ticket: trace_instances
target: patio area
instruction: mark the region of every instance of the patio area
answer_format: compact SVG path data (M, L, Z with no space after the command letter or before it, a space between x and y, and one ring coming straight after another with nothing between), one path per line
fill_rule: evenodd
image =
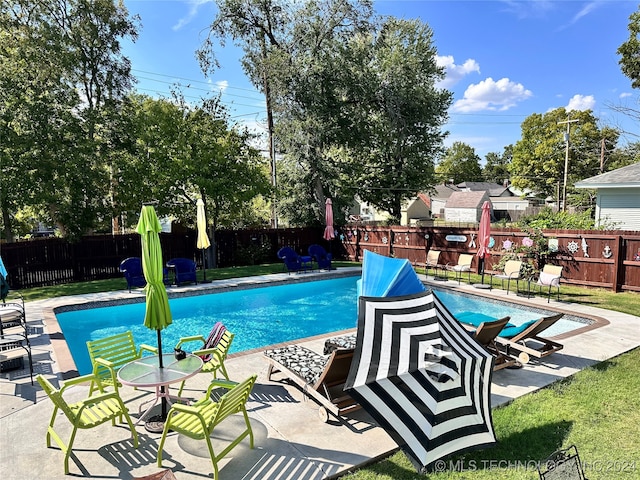
M266 380L267 364L260 350L231 356L226 363L231 379L241 380L257 372L258 379L247 405L255 437L255 448L250 450L246 439L221 462L220 479L297 479L312 480L330 478L396 450L396 443L361 410L341 419L331 418L327 424L320 419L317 402L306 398L298 387L278 380L282 378L275 374L273 381ZM539 361L532 361L519 370L503 369L493 373L492 406L496 407L574 373L590 365L616 356L640 345L638 330L640 317L563 302L547 303L546 298L523 298L498 290L478 290L451 280L446 286L479 294L589 317L598 317L603 325L560 340L565 349ZM155 466L160 435L148 433L141 424L136 426L141 444L134 449L126 424L113 427L108 423L92 429L79 431L70 464L71 476L101 479L132 479L170 468L179 480L211 478L212 467L205 443L170 434L165 444L163 468ZM13 370L0 375L0 464L3 468L3 479L12 480L43 478L55 480L70 477L63 474L63 453L57 448L46 448L45 436L53 405L36 383L31 386L27 370ZM73 367L51 310L61 305L132 297L143 293L123 291L27 303L27 317L31 325L35 373L41 373L53 381L71 375ZM254 283L291 281L292 277L286 273L186 287L179 290L225 288L247 282ZM153 391L123 387L120 391L135 423L138 415L138 407ZM202 373L188 382L183 395L193 398L201 397L211 377ZM215 434L229 438L243 427L242 417L222 423ZM301 344L321 353L328 334L304 340ZM59 418L55 425L66 441L72 428L65 418ZM304 279L349 273L347 268L331 272L304 273ZM69 398L87 396L88 385L69 389ZM214 440L214 449L225 444Z

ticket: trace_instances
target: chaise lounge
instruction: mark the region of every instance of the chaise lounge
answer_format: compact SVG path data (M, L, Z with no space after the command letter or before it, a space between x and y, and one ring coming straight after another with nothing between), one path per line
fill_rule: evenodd
M297 345L291 345L283 347L264 351L265 358L269 363L266 379L271 380L273 374L279 372L296 384L302 389L304 394L314 399L320 404L319 415L324 422L328 421L330 413L337 417L361 408L359 404L349 395L344 392L343 388L347 378L353 357L354 349L336 349L329 355L321 355L305 347Z
M497 344L508 354L512 349L520 352L518 358L526 364L530 356L541 358L545 357L563 349L563 345L539 335L550 327L563 317L563 313L557 314L530 321L518 327L508 327L504 329L496 339Z
M493 371L500 370L504 368L521 368L523 364L506 353L501 352L495 340L508 323L511 318L507 316L500 319L483 321L472 333L473 338L495 357Z

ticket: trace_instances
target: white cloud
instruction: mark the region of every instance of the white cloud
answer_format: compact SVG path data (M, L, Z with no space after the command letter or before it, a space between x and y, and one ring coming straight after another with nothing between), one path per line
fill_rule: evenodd
M212 83L212 90L216 90L220 92L220 93L224 93L228 87L229 83L226 79L221 81L217 81Z
M466 90L464 94L464 98L455 102L452 108L452 112L460 112L464 113L475 112L485 110L500 111L504 111L515 106L520 102L532 96L532 92L528 90L521 84L513 82L507 78L502 78L496 82L490 77L477 84L471 84Z
M595 99L593 95L591 95L583 96L585 95L575 94L569 101L568 105L565 107L566 111L577 111L592 110L595 105Z
M619 98L624 98L632 96L632 93L626 92L624 92L619 95Z
M436 64L440 67L444 67L446 71L446 76L442 81L438 82L438 88L448 88L452 86L465 76L473 72L480 73L480 68L478 63L472 59L468 59L461 65L456 65L453 56L450 55L446 56L436 56Z
M189 6L189 10L186 16L178 20L178 22L171 28L175 31L179 30L191 22L191 21L198 13L199 8L203 5L211 2L214 0L190 0L186 2Z

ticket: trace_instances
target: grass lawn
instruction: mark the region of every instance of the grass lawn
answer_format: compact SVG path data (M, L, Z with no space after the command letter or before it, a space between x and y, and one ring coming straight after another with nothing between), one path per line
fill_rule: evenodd
M589 368L534 393L518 398L508 405L493 410L493 421L498 440L497 446L447 459L444 471L419 476L402 451L398 452L385 459L344 476L344 480L414 480L421 478L436 480L490 479L497 480L538 479L536 463L556 450L573 444L577 445L588 480L640 479L640 348ZM561 290L563 300L636 315L640 312L640 294L631 292L617 293L602 289L590 289L562 285ZM125 279L108 280L22 290L25 301L69 295L126 289ZM207 270L207 279L213 280L282 272L282 263L266 265ZM358 265L350 262L333 262L337 267ZM472 283L479 282L479 277L472 275Z

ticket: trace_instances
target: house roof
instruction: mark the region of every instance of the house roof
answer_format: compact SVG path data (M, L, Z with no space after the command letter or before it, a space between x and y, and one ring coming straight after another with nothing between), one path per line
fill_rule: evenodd
M640 187L640 162L585 179L576 183L575 188L617 188Z
M417 198L423 202L427 207L431 208L431 199L427 194L423 193L418 193Z
M506 187L502 185L496 183L490 182L463 182L456 185L460 188L464 190L475 191L484 191L488 192L490 197L498 197L503 195L506 190L511 195L511 191Z
M486 191L463 191L461 192L453 192L450 196L446 203L445 208L467 208L474 209L481 208L484 201L489 199Z
M431 198L446 199L454 192L461 191L458 187L452 184L442 185L444 184L439 184L434 186L432 190L434 190L436 194L431 195Z

